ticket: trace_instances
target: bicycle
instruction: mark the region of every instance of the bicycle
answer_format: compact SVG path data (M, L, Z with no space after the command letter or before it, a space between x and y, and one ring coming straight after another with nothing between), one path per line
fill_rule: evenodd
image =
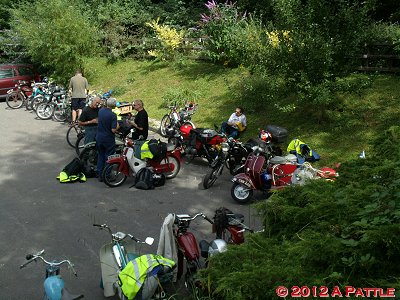
M160 132L163 137L167 137L167 132L166 132L168 128L174 127L179 129L182 125L189 124L194 130L195 126L191 120L192 115L194 114L197 109L198 105L190 102L185 104L184 108L179 109L176 103L173 105L168 107L171 111L167 114L165 114L161 120L160 128Z
M77 277L77 274L74 268L72 263L68 260L57 261L49 262L42 256L46 253L42 250L35 254L29 254L25 257L28 261L21 265L20 268L21 269L25 267L29 264L34 261L36 262L39 259L45 263L46 267L45 279L44 284L44 300L74 300L83 298L83 295L76 295L70 294L64 286L64 281L61 277L60 272L60 265L66 264L70 267L74 275Z
M7 93L6 102L7 106L13 109L17 109L21 108L25 103L25 106L28 100L28 99L32 94L32 90L31 86L28 81L23 81L19 80L13 89L8 90Z

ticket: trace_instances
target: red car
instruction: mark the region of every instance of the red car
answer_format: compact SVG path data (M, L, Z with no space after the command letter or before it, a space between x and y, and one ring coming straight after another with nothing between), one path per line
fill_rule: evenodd
M40 81L40 76L35 71L33 66L29 64L0 64L0 99L5 99L7 95L7 90L14 88L15 84L20 80L25 81Z

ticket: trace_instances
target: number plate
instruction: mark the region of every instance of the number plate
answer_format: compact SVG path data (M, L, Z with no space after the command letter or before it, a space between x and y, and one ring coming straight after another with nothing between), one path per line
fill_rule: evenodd
M121 155L119 154L116 154L108 156L108 160L121 157Z

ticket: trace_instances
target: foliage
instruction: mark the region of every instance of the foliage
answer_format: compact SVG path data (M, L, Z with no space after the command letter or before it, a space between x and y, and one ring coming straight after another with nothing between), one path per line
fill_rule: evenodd
M179 107L183 107L186 103L190 102L197 103L200 97L200 96L199 92L191 90L185 89L170 89L164 94L162 98L162 102L160 104L160 108L164 108L170 106L175 105Z
M257 204L260 215L264 216L265 233L249 236L245 245L229 247L227 252L213 258L210 263L213 267L205 270L204 279L217 283L216 293L228 299L270 299L276 297L275 290L278 286L328 286L331 292L334 286L377 287L385 288L392 287L398 290L400 286L398 265L400 261L400 241L396 238L400 233L400 170L398 144L400 140L400 127L396 126L386 131L374 144L377 151L366 159L359 159L346 162L340 168L340 176L335 182L313 181L306 185L287 188L274 194L271 199Z
M34 62L42 64L46 68L55 73L51 75L61 82L66 83L67 79L73 74L75 69L83 66L83 58L94 53L97 43L97 34L96 30L90 23L88 19L77 7L79 7L76 2L63 0L39 0L31 4L25 3L16 8L11 11L13 17L12 28L20 37L24 46Z
M179 31L167 25L163 25L159 24L159 17L157 20L153 20L150 22L146 23L146 25L153 29L160 44L159 48L152 50L148 51L148 54L161 60L170 60L175 58L181 45L183 40L184 33L183 31Z

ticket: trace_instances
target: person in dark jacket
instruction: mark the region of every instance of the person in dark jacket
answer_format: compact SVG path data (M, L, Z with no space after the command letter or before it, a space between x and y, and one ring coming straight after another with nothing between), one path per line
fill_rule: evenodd
M148 135L148 131L149 127L148 122L148 115L145 109L144 108L143 101L138 99L133 101L133 108L138 112L135 116L133 121L129 121L135 131L132 134L132 138L133 140L137 140L139 139L143 140L147 139Z
M100 97L96 96L92 101L89 106L86 106L83 110L79 118L79 125L84 127L85 129L85 145L96 140L97 129L98 125L98 116L99 108L101 101Z

